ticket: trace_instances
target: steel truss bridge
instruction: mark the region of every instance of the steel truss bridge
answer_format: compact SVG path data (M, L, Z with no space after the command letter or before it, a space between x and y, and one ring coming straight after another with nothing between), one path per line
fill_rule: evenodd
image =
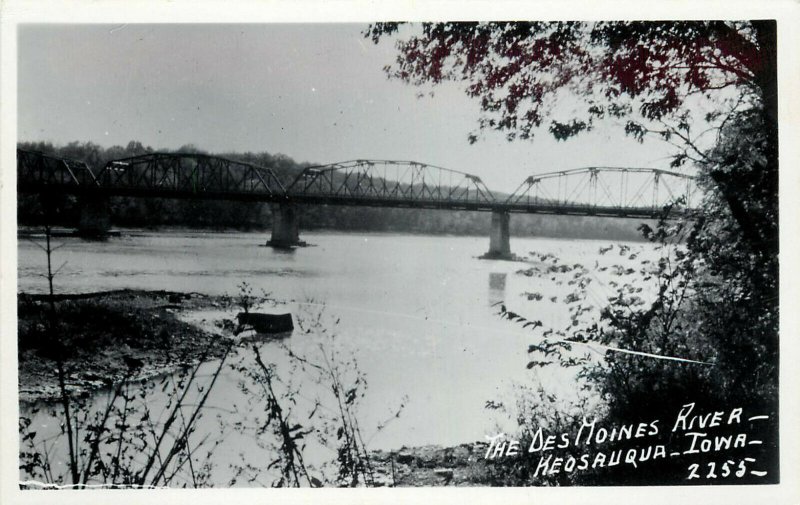
M532 213L639 218L657 218L666 207L679 203L672 215L679 215L698 207L700 196L693 177L675 172L650 168L588 167L533 175L524 180L511 195L494 193L475 175L411 161L373 160L355 160L306 168L289 176L252 164L196 153L153 153L110 161L95 173L86 163L17 149L17 183L19 193L72 194L100 199L111 196L213 199L266 202L273 204L273 245L290 246L300 243L296 204L313 204L483 211L492 212L490 255L505 256L510 255L508 224L509 213Z
M681 200L685 209L696 208L698 195L693 177L671 171L649 168L592 167L560 171L530 176L511 194L498 197L475 175L411 161L357 160L305 168L292 179L281 178L272 169L203 154L155 153L110 161L95 174L85 163L17 149L17 171L18 191L25 193L51 192L105 196L124 196L234 200L308 204L355 205L466 210L610 216L652 218L660 214L665 205Z

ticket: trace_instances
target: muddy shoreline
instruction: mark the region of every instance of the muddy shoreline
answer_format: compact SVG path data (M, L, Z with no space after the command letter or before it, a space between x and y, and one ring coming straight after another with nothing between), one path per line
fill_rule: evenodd
M229 297L165 291L118 290L80 294L54 294L52 307L47 295L18 293L18 348L19 400L23 403L55 400L59 394L55 354L60 352L66 373L66 387L72 394L83 395L105 388L127 377L131 380L140 380L171 372L181 366L214 359L222 355L229 341L222 332L213 333L181 319L181 315L207 309L236 310L234 301ZM51 317L54 309L57 317Z
M443 447L436 445L429 445L417 447L404 447L395 451L372 451L370 459L377 481L382 485L393 487L483 486L510 485L503 482L508 469L494 461L488 461L483 458L488 446L485 442L461 444L453 447Z
M52 307L47 295L18 293L18 346L19 400L21 404L49 403L58 399L60 392L54 352L63 353L67 389L74 395L87 396L93 392L108 388L127 377L129 381L145 380L172 372L181 366L220 357L231 342L233 321L219 320L198 322L198 316L209 311L234 314L241 309L233 297L165 291L116 290L100 292L54 295ZM372 450L370 456L377 486L409 486L485 485L493 472L482 457L487 444L478 442L454 447L429 446L407 447L392 451ZM53 332L59 335L55 351L52 339L47 339L46 334ZM57 317L51 317L54 308Z

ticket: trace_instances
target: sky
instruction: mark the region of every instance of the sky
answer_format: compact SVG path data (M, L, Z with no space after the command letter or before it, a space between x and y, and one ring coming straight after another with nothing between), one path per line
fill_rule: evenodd
M382 68L397 56L391 39L376 45L361 35L366 25L334 23L326 24L272 24L250 25L219 24L29 25L18 27L18 140L63 143L88 140L107 147L137 140L154 148L175 149L190 143L209 152L244 151L282 153L296 160L322 164L353 159L411 160L479 175L492 190L511 191L531 174L588 166L627 166L668 168L671 147L655 139L641 144L624 136L620 125L601 124L592 132L562 143L555 140L543 128L533 141L507 141L501 133L487 131L477 144L470 145L466 138L477 126L479 103L463 94L463 84L452 83L434 88L434 95L419 98L420 89L388 78Z

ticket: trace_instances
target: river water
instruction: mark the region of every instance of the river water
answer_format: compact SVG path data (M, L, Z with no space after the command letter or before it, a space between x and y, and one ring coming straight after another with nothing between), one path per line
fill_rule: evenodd
M514 427L504 415L485 409L486 401L502 401L512 405L514 384L535 387L542 384L568 402L577 394L572 371L554 367L527 369L527 346L536 340L534 334L496 315L498 301L527 318L541 320L546 328L568 328L571 320L563 298L575 288L555 277L529 277L516 272L538 263L528 252L551 253L563 264L583 264L594 272L587 302L598 305L614 294L611 276L597 267L615 264L638 266L625 255L599 255L597 251L613 242L512 237L512 251L528 259L528 263L477 259L488 247L488 238L478 237L343 233L303 233L303 239L314 245L285 252L262 246L268 237L263 233L162 232L130 232L102 243L60 238L65 245L54 254L54 265L66 263L56 279L56 292L86 292L125 288L236 295L243 280L258 294L263 290L287 304L276 310L309 319L323 312L324 327L335 336L335 347L340 357L355 358L369 385L359 407L359 422L371 449L391 449L428 444L450 445L475 441ZM286 351L313 356L319 342L330 337L296 332L283 341L263 344L265 360L278 364L279 374L291 374ZM43 292L47 285L40 275L46 265L44 254L34 245L21 239L18 248L18 291ZM207 403L221 412L230 412L233 403L247 403L237 385L241 378L234 370L226 370ZM652 258L658 254L650 244L630 243L631 252ZM247 442L223 442L221 452L235 455L246 449ZM227 315L210 313L188 316L201 325ZM402 412L381 430L375 429L403 403ZM525 292L542 293L542 300L529 300ZM314 397L314 387L309 385L302 396Z

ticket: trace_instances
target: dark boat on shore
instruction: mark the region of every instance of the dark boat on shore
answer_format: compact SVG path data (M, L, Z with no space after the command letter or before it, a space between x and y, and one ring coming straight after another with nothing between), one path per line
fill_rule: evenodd
M293 321L290 313L282 314L268 314L258 313L240 312L237 315L238 326L237 333L245 330L251 328L258 333L268 333L268 334L289 332L293 331Z

